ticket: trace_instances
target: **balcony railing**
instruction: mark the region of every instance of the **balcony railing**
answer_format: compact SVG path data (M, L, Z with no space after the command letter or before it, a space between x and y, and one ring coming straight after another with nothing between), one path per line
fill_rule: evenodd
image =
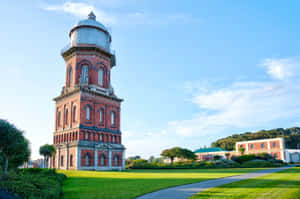
M90 44L88 44L88 46L95 47L97 47L105 51L111 53L109 54L115 55L115 51L114 49L110 49L108 50L102 47L96 45ZM61 54L65 53L65 52L71 48L71 45L70 43L68 44L64 47L61 49ZM87 46L84 44L78 44L80 45L76 45L72 46L72 47L81 46Z

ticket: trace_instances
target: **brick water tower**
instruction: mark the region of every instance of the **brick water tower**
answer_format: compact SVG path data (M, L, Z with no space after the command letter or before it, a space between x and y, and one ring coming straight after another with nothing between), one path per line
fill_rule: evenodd
M103 170L124 169L125 160L124 147L122 143L120 127L120 106L122 99L118 98L115 94L110 81L111 70L116 64L116 60L114 52L110 48L111 40L111 36L107 28L96 20L96 17L92 11L86 19L78 22L71 30L69 34L71 42L61 53L66 63L66 80L60 95L54 99L56 103L55 120L55 128L53 141L57 151L51 162L52 166L59 169L68 170Z

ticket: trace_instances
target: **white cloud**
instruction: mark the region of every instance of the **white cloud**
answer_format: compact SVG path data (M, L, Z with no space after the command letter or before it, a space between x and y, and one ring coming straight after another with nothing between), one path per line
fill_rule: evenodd
M279 81L275 80L261 81L234 81L229 84L225 85L223 81L215 81L211 82L207 81L193 82L189 82L185 84L185 89L194 94L189 101L195 104L199 108L195 114L184 120L175 121L171 121L167 124L165 129L147 135L148 131L140 130L143 134L128 140L127 145L129 154L134 154L141 150L146 155L158 155L161 150L170 147L179 146L194 149L203 145L207 145L219 138L225 136L240 132L280 127L282 120L290 121L288 125L293 126L299 122L300 108L300 81L293 77L290 81ZM296 60L286 59L279 59L273 63L281 62L284 69L287 67L293 69L293 76L299 75L296 69L298 66ZM141 134L139 133L132 133L135 135ZM266 72L269 73L268 67ZM288 77L284 74L284 78ZM232 131L234 129L239 131Z
M276 79L283 80L287 79L294 76L297 69L298 71L300 67L300 61L295 58L286 58L282 59L270 58L269 59L265 59L261 65L267 68L267 73L271 76Z
M59 11L71 14L77 17L82 18L86 18L90 11L94 11L97 17L97 20L107 25L113 25L117 24L121 25L124 24L129 25L127 24L132 24L137 25L135 24L145 25L156 24L183 23L196 22L201 21L188 15L180 13L149 13L137 11L135 12L113 12L109 8L110 12L104 11L104 9L98 9L99 6L92 5L87 3L78 2L74 2L68 1L63 4L53 5L43 5L42 8L49 11ZM96 2L103 7L107 6L111 8L117 8L114 6L118 4L123 5L118 1L120 0L115 0L109 3L109 1L101 1ZM126 2L135 2L134 0L128 1Z
M96 9L96 7L92 5L84 3L66 2L64 4L56 5L48 5L44 6L44 9L50 11L60 11L74 15L77 17L82 18L86 18L88 14L92 11L96 14L98 20L105 24L113 24L117 21L114 20L116 20L114 16L107 13L102 10Z
M174 121L169 123L168 129L174 132L178 135L185 136L199 136L223 133L226 129L237 128L251 129L266 126L274 122L289 118L296 118L300 113L300 91L299 80L295 79L288 81L241 81L233 82L229 85L221 86L219 82L210 84L205 80L202 85L197 82L193 85L190 81L185 86L189 91L193 90L194 94L190 101L199 107L199 114L193 118L180 121ZM267 69L267 73L273 77L280 80L284 80L290 77L298 76L299 62L294 58L287 58L283 59L265 59L263 64Z

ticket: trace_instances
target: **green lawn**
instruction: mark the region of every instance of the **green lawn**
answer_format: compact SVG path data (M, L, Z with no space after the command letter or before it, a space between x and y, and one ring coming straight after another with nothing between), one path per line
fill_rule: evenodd
M178 185L192 183L212 179L241 174L258 170L261 169L245 168L233 169L192 169L170 170L134 170L122 172L108 171L104 172L96 171L59 171L67 175L68 179L64 181L63 189L64 193L64 198L77 199L75 198L94 199L131 199L143 194L164 188Z
M260 177L233 183L214 188L209 189L206 191L201 192L194 196L189 199L221 199L258 199L300 199L300 167L297 168L293 168L276 173Z

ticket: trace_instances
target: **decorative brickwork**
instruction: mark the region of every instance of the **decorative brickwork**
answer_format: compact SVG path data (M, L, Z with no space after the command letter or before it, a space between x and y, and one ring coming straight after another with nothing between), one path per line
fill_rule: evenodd
M84 29L80 26L73 28L70 37L74 39L78 39L79 44L72 40L72 45L63 51L62 55L66 63L66 80L60 95L54 99L56 103L55 120L55 129L53 138L53 142L57 150L56 156L52 158L52 165L57 168L61 169L88 170L99 170L124 169L124 153L125 149L121 142L120 119L120 108L122 100L116 96L111 85L110 78L111 70L115 64L115 56L111 51L107 42L111 40L108 31L100 32L104 29L98 27L100 23L91 20L96 20L91 18L88 23L96 24ZM94 34L94 28L100 37L107 37L108 40L98 37L86 39L82 38L77 38L72 34L78 34L78 30L82 36L90 36L89 30ZM79 43L84 41L89 42L94 39L95 45L88 43ZM83 21L79 23L85 23L84 19Z

